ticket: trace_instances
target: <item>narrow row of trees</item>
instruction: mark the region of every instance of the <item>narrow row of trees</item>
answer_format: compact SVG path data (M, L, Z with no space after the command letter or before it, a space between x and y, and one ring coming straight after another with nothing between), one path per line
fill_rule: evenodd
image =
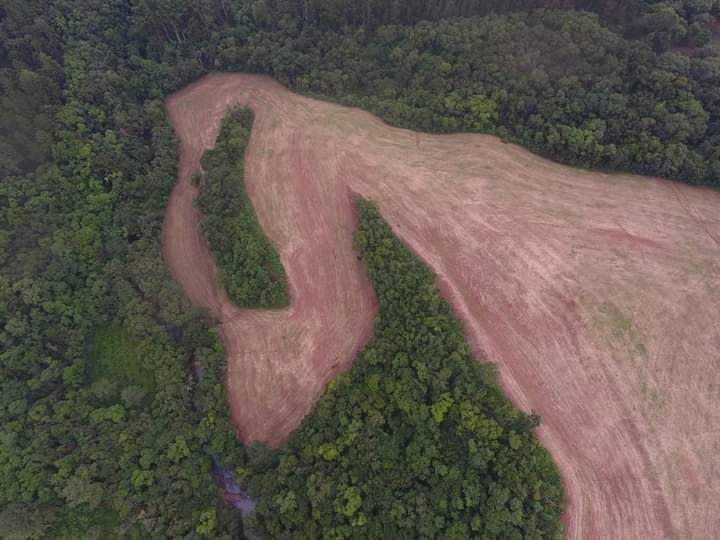
M231 300L239 307L254 308L278 308L288 305L286 277L278 255L258 223L254 209L245 189L244 178L244 155L250 136L254 114L248 109L238 109L228 113L224 118L215 147L205 153L202 159L203 173L199 180L200 192L196 202L203 214L201 226L208 239L220 271L220 281Z

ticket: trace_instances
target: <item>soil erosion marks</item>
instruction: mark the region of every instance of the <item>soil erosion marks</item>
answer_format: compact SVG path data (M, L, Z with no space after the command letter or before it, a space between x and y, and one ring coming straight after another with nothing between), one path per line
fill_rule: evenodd
M554 164L492 137L477 135L432 136L389 127L368 113L295 95L265 76L217 74L206 77L168 98L167 107L181 146L179 177L168 205L163 234L164 255L174 276L195 304L206 307L219 320L228 357L228 385L233 416L240 438L278 444L297 426L333 375L347 368L371 334L375 305L372 289L352 248L354 222L351 193L373 199L398 236L438 274L438 286L463 321L472 347L498 364L501 384L516 405L543 416L538 435L561 468L569 501L565 522L570 539L713 538L720 524L715 508L720 497L720 371L716 366L720 344L720 249L714 239L720 237L720 193L654 179L591 173ZM216 285L216 269L205 239L199 234L191 177L199 172L202 152L213 145L224 113L232 105L249 105L257 114L245 162L245 183L262 227L278 250L288 276L291 307L281 311L245 311L235 308Z

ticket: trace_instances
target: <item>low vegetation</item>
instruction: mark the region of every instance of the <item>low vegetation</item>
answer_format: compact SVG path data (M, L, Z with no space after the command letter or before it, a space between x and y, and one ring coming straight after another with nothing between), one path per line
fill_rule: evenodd
M278 308L288 305L287 280L278 255L259 224L252 204L247 194L244 183L244 155L250 136L254 115L248 108L231 111L224 119L215 147L204 154L202 161L204 172L199 181L200 191L197 203L203 214L201 226L208 239L219 268L221 282L229 297L237 306L249 308Z

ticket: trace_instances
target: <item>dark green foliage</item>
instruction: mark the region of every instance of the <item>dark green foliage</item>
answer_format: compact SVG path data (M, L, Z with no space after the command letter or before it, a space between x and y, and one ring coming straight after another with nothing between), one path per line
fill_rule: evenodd
M253 113L248 109L240 109L228 113L223 122L215 147L204 154L202 161L204 172L200 179L200 193L196 202L203 213L202 228L207 237L219 267L222 283L230 299L239 307L254 308L277 308L286 306L288 302L286 277L278 255L259 224L252 204L245 189L243 161L253 122Z
M308 25L315 25L325 28L339 29L347 26L358 27L374 27L390 24L400 24L411 25L420 22L482 15L501 14L540 8L553 9L574 9L591 11L601 14L611 22L616 23L634 19L648 9L649 2L642 0L474 0L460 2L449 0L418 0L406 1L368 0L343 1L331 0L265 0L263 3L267 11L284 13L296 20ZM263 18L263 23L273 23L272 19Z
M718 0L678 2L575 2L575 7L596 11L614 22L627 15L624 35L610 30L599 16L583 12L542 10L530 13L460 19L407 26L387 24L527 8L527 1L504 3L504 9L495 2L445 3L441 2L362 3L279 1L240 5L232 14L218 7L206 15L219 25L211 38L192 9L179 9L172 21L187 36L180 41L158 28L138 38L152 61L162 64L166 78L152 84L171 89L206 70L233 70L270 73L292 89L368 109L389 122L409 128L437 132L476 131L493 133L559 161L588 168L665 176L699 184L720 185L720 58L716 48L706 47L684 50L682 55L665 52L668 47L687 46L685 33L662 28L668 12L680 25L693 26L693 40L705 40L708 28L717 27ZM345 15L368 4L373 24L363 22L365 16ZM336 10L328 23L312 14ZM564 6L568 3L545 3L541 5ZM442 13L426 14L437 7Z
M216 512L218 538L238 530L238 519L219 501L209 470L210 450L235 437L227 423L223 432L200 433L201 416L195 406L190 366L208 357L222 367L222 352L204 319L195 314L171 280L160 257L160 231L166 199L175 180L177 156L162 102L145 83L154 66L131 73L127 66L140 59L116 44L127 37L125 9L118 3L36 2L28 11L45 15L41 20L29 15L23 28L37 43L46 43L42 22L61 32L65 63L63 102L57 106L50 143L53 160L26 176L5 176L0 183L0 484L0 538L111 538L123 532L131 537L194 537L208 512Z
M604 28L596 16L571 12L550 12L470 19L413 26L385 26L372 33L302 35L281 49L297 62L278 62L278 56L254 56L254 69L271 72L296 89L367 109L401 127L438 132L477 131L493 133L557 160L582 167L626 171L677 178L693 183L720 184L720 58L715 51L701 51L691 58L656 53L641 43L625 39ZM260 48L260 42L253 41L247 49Z
M702 47L709 41L712 27L720 13L720 1L716 0L485 0L454 1L438 0L389 1L385 0L264 0L254 4L252 12L259 28L285 31L290 26L294 28L342 31L352 28L375 29L384 25L413 25L423 21L433 21L511 13L522 11L559 9L585 11L595 13L610 27L617 32L652 45L656 51L662 52L678 46Z
M4 1L0 7L0 176L27 172L43 162L47 157L53 134L53 117L60 102L63 77L61 62L63 49L59 34L50 22L46 7L40 2Z
M535 538L561 538L562 487L559 475L547 452L538 445L530 430L538 421L515 410L496 385L493 368L478 363L468 352L461 326L433 287L434 276L397 240L372 203L359 202L360 224L354 243L363 255L381 307L375 325L375 339L366 347L351 370L331 383L315 408L285 446L269 459L272 466L245 462L244 477L258 502L255 524L262 536L272 538Z

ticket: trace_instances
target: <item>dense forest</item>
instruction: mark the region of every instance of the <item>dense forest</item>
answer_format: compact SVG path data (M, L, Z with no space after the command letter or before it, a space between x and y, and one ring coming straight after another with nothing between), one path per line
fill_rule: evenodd
M528 0L422 0L409 1L363 0L353 2L346 2L334 0L267 0L255 4L255 14L260 14L260 20L266 24L272 20L262 16L280 13L303 24L335 29L349 26L371 28L391 24L411 25L418 22L516 12L541 9L565 9L580 10L596 13L619 32L632 36L644 36L658 50L665 50L674 45L704 45L710 40L712 23L720 10L720 2L713 0Z
M293 462L307 475L324 462L298 452L320 440L309 420L279 454L257 446L242 448L235 440L224 397L222 348L205 315L192 309L170 279L160 257L159 241L163 210L176 173L176 148L162 98L210 70L267 72L296 90L367 108L394 124L440 132L466 130L494 133L554 159L583 166L665 175L691 182L720 185L720 59L716 46L719 3L714 0L546 2L392 2L200 0L165 2L146 0L7 0L0 5L0 484L0 538L160 537L235 537L241 533L237 514L219 499L210 470L214 459L248 469L247 482L259 496L256 522L247 526L299 534L312 503L293 488ZM513 414L491 384L486 368L472 367L462 357L451 362L489 392L477 402L498 404L481 415L502 427L494 443L515 455L535 456L537 468L515 470L508 479L542 478L549 498L538 503L521 482L497 493L479 492L477 501L499 496L505 506L478 526L510 520L518 530L542 532L555 529L559 501L552 468L527 432L532 426ZM369 354L383 342L373 344L350 374L335 384L348 389L346 397L328 390L327 408L347 406L358 392L372 393L398 415L387 420L407 437L403 385L415 367L397 360L398 402L386 386L354 388L372 370L388 369ZM343 528L380 508L363 495L381 487L346 483L336 510L319 506L307 526ZM461 464L476 459L457 444L471 432L462 432L465 388L449 387L432 397L449 410L438 425L450 437L442 449ZM462 526L454 524L476 510L449 499L432 525L417 517L411 527L437 527L463 534ZM399 442L379 439L391 466L414 467L413 474L439 474L443 469L424 471L424 455L411 462L392 455ZM348 459L336 442L357 429L350 424L329 422L320 444L336 444L337 461ZM525 14L524 9L541 6L584 8L594 13L548 10ZM266 474L280 482L274 496L257 484ZM397 523L406 523L419 508L404 505ZM451 341L459 335L455 322L442 327ZM509 447L511 432L521 438L520 448ZM370 237L359 248L373 250ZM380 291L386 278L373 277ZM389 481L386 492L400 489Z
M720 96L717 85L720 69L717 53L690 58L670 53L657 54L620 37L598 24L597 17L566 12L548 12L423 24L412 27L394 26L381 28L372 38L336 36L331 43L309 40L311 50L300 64L286 64L273 55L256 59L258 70L268 69L303 92L332 96L344 103L362 106L396 125L436 132L471 131L490 132L554 159L579 166L674 177L697 183L720 184Z
M278 308L288 305L286 277L278 255L258 223L255 212L244 186L244 153L249 140L254 114L248 109L238 109L230 113L224 118L215 147L205 153L202 159L203 173L199 180L200 192L196 202L203 214L201 226L209 242L220 271L220 281L232 302L239 307L252 308Z
M556 160L585 167L660 175L703 184L720 184L720 60L712 31L718 32L719 0L691 0L668 2L574 2L575 6L600 13L544 10L514 15L452 18L461 15L517 10L542 3L537 1L506 3L502 9L494 2L425 2L355 3L317 0L237 2L215 1L170 3L118 2L96 7L96 18L74 20L75 1L57 0L49 11L38 4L8 4L3 21L2 81L3 86L0 172L26 172L47 157L55 130L48 128L61 102L60 90L72 70L90 70L79 92L97 102L120 80L137 79L132 98L159 97L209 70L231 70L269 73L296 90L367 108L393 124L435 132L474 131L494 133ZM88 45L93 39L78 30L89 27L103 38L96 51ZM367 25L351 13L361 8L374 13ZM421 20L451 17L432 24ZM432 6L442 6L442 13L432 13ZM110 57L122 65L109 67Z

